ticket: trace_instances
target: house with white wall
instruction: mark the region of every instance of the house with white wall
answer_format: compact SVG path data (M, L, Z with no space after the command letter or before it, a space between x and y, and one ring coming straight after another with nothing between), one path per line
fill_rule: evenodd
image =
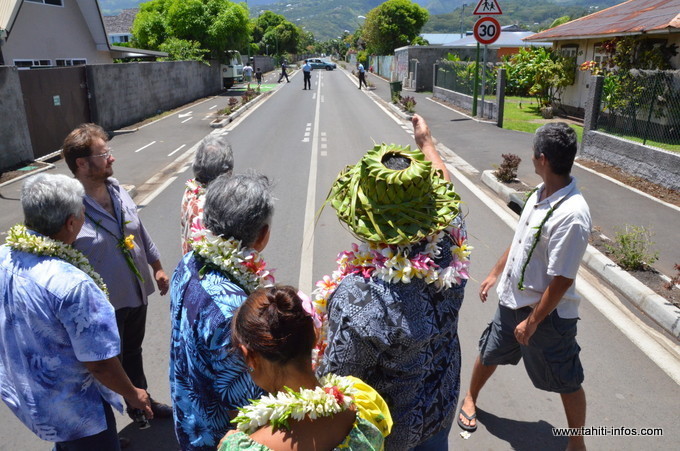
M111 16L103 16L104 23L110 44L114 45L122 43L129 43L132 39L132 27L135 18L139 10L138 8L133 8L131 9L124 9L119 14Z
M603 43L619 37L634 36L650 41L654 45L667 45L676 44L680 49L680 0L629 0L622 3L595 13L535 34L525 38L526 42L552 42L553 48L563 55L576 58L577 67L588 60L603 63L607 55L602 47ZM591 72L577 70L574 84L566 88L562 95L562 105L581 113L584 109L591 80ZM670 61L673 69L680 69L680 51Z
M135 56L168 56L164 53L113 46L109 43L100 8L97 0L2 0L0 6L0 64L26 69L32 68L72 66L76 65L112 63L114 59Z

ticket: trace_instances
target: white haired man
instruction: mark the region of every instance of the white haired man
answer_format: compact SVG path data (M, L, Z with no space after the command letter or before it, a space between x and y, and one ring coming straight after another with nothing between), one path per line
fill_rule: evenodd
M153 417L147 391L135 388L125 373L118 358L120 346L114 309L107 298L103 281L80 252L71 247L84 222L83 188L79 181L63 175L40 174L27 180L23 187L21 199L25 220L23 225L14 226L8 233L6 244L0 247L0 296L2 300L0 311L0 386L3 400L18 418L41 439L54 442L57 450L82 450L115 451L120 449L112 406L122 412L123 406L118 393L133 407Z

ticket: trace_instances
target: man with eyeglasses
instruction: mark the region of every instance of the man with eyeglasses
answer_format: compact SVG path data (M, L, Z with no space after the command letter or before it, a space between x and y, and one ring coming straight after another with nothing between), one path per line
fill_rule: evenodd
M109 288L109 299L116 311L116 319L121 341L121 362L130 380L138 388L147 389L147 381L143 370L142 346L145 330L148 297L154 290L154 279L161 295L165 295L169 287L169 280L162 267L159 252L137 214L137 206L129 195L112 176L114 159L108 144L108 134L97 124L82 124L70 133L63 142L62 153L69 168L85 188L85 222L73 246L83 252ZM165 418L172 416L172 408L151 399L151 405L155 418ZM130 417L143 423L141 412L127 407Z

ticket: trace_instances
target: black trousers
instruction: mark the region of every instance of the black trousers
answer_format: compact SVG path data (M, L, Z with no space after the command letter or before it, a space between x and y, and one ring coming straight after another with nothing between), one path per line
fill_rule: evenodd
M365 72L359 72L358 76L359 82L359 87L360 89L363 82L364 87L368 87L367 86L365 78Z
M145 325L147 313L147 305L131 308L123 308L116 310L116 321L118 326L121 343L121 354L119 355L123 368L134 386L141 389L148 389L147 382L144 372L142 356L142 344L145 334Z
M304 72L303 70L304 80L304 86L305 90L307 88L311 89L311 72Z
M280 81L285 77L287 81L289 81L288 76L286 71L282 71L282 72L278 81L278 82L282 82Z

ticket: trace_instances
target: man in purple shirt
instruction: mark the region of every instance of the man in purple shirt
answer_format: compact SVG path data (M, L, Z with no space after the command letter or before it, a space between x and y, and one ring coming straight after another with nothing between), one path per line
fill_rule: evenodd
M140 220L134 201L112 176L114 159L108 146L108 134L96 124L82 124L67 136L63 145L63 155L70 169L85 188L85 222L73 246L83 252L108 286L110 294L109 298L116 311L116 320L120 335L122 351L120 357L126 373L136 387L147 390L147 381L143 370L142 346L145 330L148 296L154 292L154 279L161 295L165 295L169 287L169 280L162 267L159 252ZM163 418L172 416L172 408L152 400L151 405L155 417ZM128 414L134 419L139 419L140 412L128 408Z

